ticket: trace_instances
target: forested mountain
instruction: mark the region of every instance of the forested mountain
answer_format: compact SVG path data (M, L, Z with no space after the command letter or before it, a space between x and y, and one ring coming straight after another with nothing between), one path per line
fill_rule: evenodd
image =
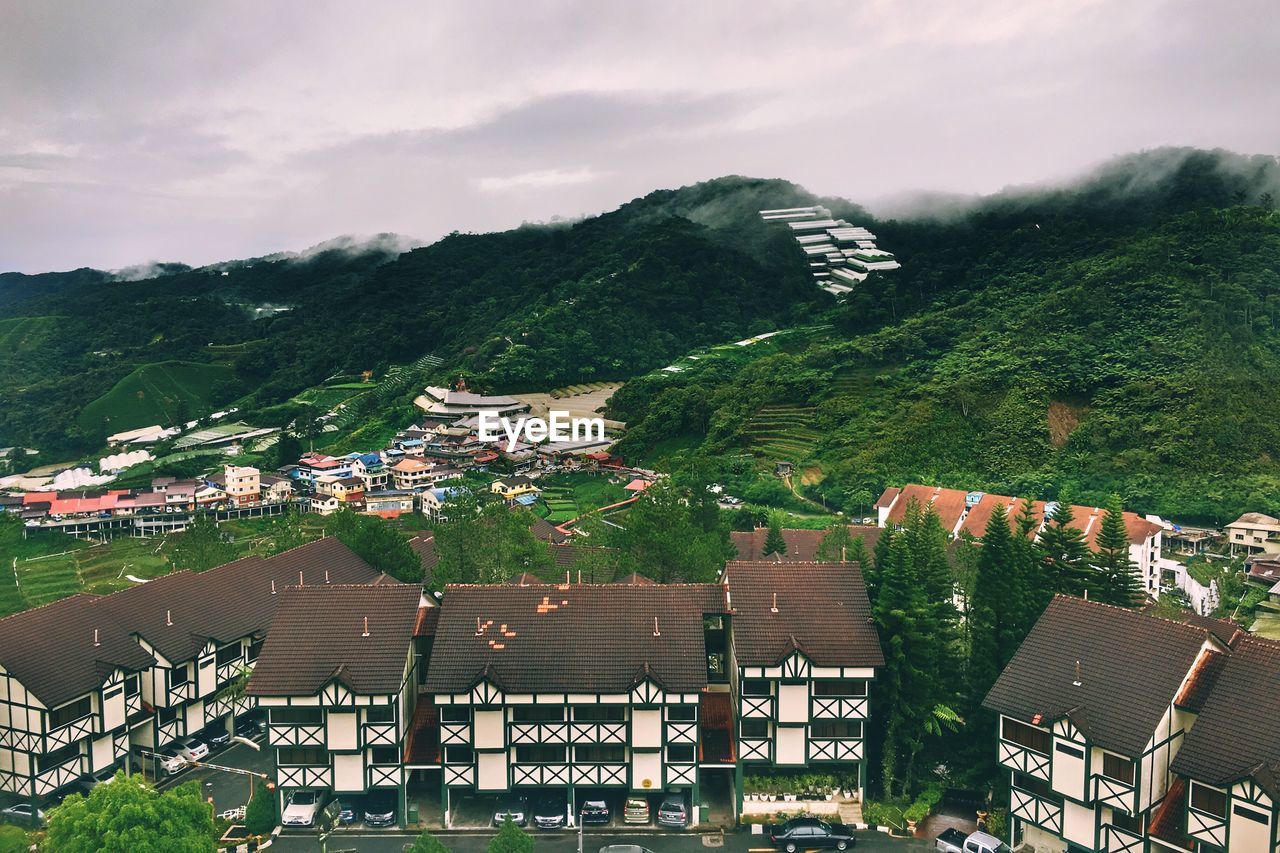
M814 494L853 510L851 496L908 480L1052 497L1066 491L1079 500L1100 503L1117 491L1136 509L1220 520L1244 508L1280 510L1280 215L1272 209L1277 170L1274 158L1245 160L1202 151L1117 161L1074 188L1010 193L979 203L960 217L879 222L874 230L905 264L896 274L874 277L831 316L835 328L798 351L755 360L731 373L652 376L629 385L615 398L613 415L633 425L623 448L636 454L670 437L669 424L681 425L705 450L719 452L753 444L747 424L762 407L789 403L819 438L799 459Z
M1118 159L1068 186L1014 190L878 221L847 201L819 198L787 181L729 178L649 194L607 214L570 224L532 225L494 234L455 234L407 253L389 236L367 245L337 242L297 256L275 256L196 269L169 267L140 282L91 270L41 276L0 275L0 442L68 452L94 449L112 424L97 422L95 398L139 393L156 374L190 385L184 414L232 403L261 418L288 416L281 402L335 374L384 369L431 352L446 359L441 378L463 372L473 386L498 391L539 389L594 379L638 379L616 396L613 414L633 425L623 449L646 456L674 437L715 453L753 446L745 425L770 405L801 421L812 446L795 452L812 494L846 507L854 495L907 479L1052 496L1066 488L1077 500L1102 502L1114 490L1142 509L1213 518L1241 507L1279 509L1280 216L1274 212L1277 160L1198 151L1162 150ZM873 231L904 262L901 271L872 277L842 305L816 288L789 234L759 222L756 210L820 202ZM820 328L783 351L745 363L677 374L651 373L694 348L796 324Z

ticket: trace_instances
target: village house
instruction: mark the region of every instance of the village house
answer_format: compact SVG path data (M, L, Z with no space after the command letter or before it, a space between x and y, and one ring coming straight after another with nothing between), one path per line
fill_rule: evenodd
M378 585L324 585L289 587L280 590L275 618L245 692L269 713L267 744L274 750L281 810L292 790L309 789L338 794L394 793L401 827L407 816L405 797L405 742L414 716L417 688L414 634L423 595L417 585L390 583Z
M1247 555L1257 553L1280 555L1280 519L1261 513L1252 512L1244 514L1235 521L1225 525L1224 530L1231 554L1243 553Z
M433 481L431 464L421 459L411 458L406 457L394 463L390 467L394 488L398 490L420 490L430 485Z
M509 504L518 502L527 504L535 500L540 493L540 489L527 476L510 476L495 480L490 487L491 492L500 496Z
M384 518L391 519L413 512L417 493L409 490L378 490L364 493L365 505L364 512Z
M334 494L317 492L304 500L308 511L324 516L332 515L340 510L344 505Z
M363 482L365 491L375 491L388 489L391 481L391 474L380 454L376 453L355 454L351 462L353 476L360 478Z
M236 506L242 506L261 502L261 494L260 471L255 467L229 466L224 467L224 480L222 487L228 499Z

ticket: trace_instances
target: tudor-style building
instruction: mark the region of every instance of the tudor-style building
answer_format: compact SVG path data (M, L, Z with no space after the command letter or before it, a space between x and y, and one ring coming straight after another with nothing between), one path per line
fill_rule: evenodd
M733 679L740 759L736 789L742 798L742 772L757 767L794 768L823 765L857 774L860 799L865 792L864 742L870 684L884 660L860 569L856 563L737 561L727 563L723 577L733 612L729 667Z
M1165 804L1154 818L1150 836L1154 853L1170 850L1224 851L1228 853L1269 853L1280 849L1280 729L1276 725L1274 710L1280 707L1280 643L1240 633L1231 641L1232 649L1172 767L1176 775Z
M608 788L646 794L683 789L696 807L702 772L731 773L733 758L726 714L728 687L721 651L728 609L725 587L714 584L657 585L638 577L628 584L534 584L446 587L424 689L439 723L442 799L448 823L455 791L500 792L529 787L564 789L567 796L567 820L573 824L582 790Z
M984 706L999 714L998 761L1010 774L1011 846L1029 842L1039 851L1107 851L1111 853L1145 853L1153 817L1171 792L1171 767L1209 694L1216 674L1231 652L1229 646L1207 626L1179 623L1104 604L1057 595L985 698Z
M425 606L419 585L390 582L376 585L340 585L292 587L282 590L272 629L245 691L269 712L268 745L274 748L281 805L291 791L316 788L339 794L356 794L383 789L397 792L399 825L405 826L405 742L417 701L416 657L413 639L420 606Z

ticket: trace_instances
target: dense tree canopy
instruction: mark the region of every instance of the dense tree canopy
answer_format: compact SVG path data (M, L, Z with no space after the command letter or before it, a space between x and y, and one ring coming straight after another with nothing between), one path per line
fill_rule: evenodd
M112 782L96 786L87 796L74 794L49 813L47 843L50 849L63 853L203 853L216 850L211 808L202 797L199 782L186 783L162 792L136 778L127 778L120 772Z

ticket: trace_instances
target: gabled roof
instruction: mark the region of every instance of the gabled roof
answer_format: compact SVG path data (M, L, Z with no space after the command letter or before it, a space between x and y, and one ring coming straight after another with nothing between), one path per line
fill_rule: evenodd
M530 529L535 538L545 541L556 543L563 543L569 541L570 536L562 532L543 518L534 515L530 524Z
M762 555L764 544L768 534L768 528L756 528L751 531L731 531L730 538L737 550L737 559L742 560L760 560L774 562L800 562L817 560L817 551L829 531L804 529L782 529L783 540L788 547L783 555ZM852 538L862 537L868 554L874 549L883 529L869 525L847 525Z
M1186 735L1181 749L1171 766L1174 772L1211 785L1224 786L1247 777L1256 778L1272 798L1280 798L1275 782L1280 776L1280 730L1274 717L1275 709L1280 708L1280 643L1242 634L1236 642L1194 725Z
M136 672L152 665L155 660L137 644L126 629L110 618L110 614L93 606L96 596L80 594L37 608L0 619L0 664L47 707L53 708L98 688L115 667ZM98 644L93 643L96 629Z
M389 583L376 585L343 585L288 587L279 594L279 602L271 629L246 688L249 694L259 696L310 696L318 693L334 680L361 695L397 694L405 676L405 668L419 618L420 588L416 585Z
M871 618L871 611L860 568L856 563L811 562L731 561L725 567L724 576L733 609L733 643L739 666L773 666L798 648L816 666L876 667L884 664L879 638ZM777 613L773 612L776 595Z
M440 559L435 546L434 533L422 533L410 539L409 544L412 550L418 555L424 572L423 585L429 585L434 575L434 571Z
M485 679L507 690L518 692L628 692L637 682L637 673L646 672L667 690L686 692L698 691L707 685L703 614L723 614L727 610L724 587L712 584L642 585L619 584L543 585L458 585L445 588L426 689L430 693L462 693Z
M1055 597L985 698L984 707L1027 723L1038 714L1045 724L1068 716L1082 729L1093 744L1132 758L1138 757L1155 732L1161 717L1174 701L1206 644L1216 644L1208 630L1104 604L1061 595Z

